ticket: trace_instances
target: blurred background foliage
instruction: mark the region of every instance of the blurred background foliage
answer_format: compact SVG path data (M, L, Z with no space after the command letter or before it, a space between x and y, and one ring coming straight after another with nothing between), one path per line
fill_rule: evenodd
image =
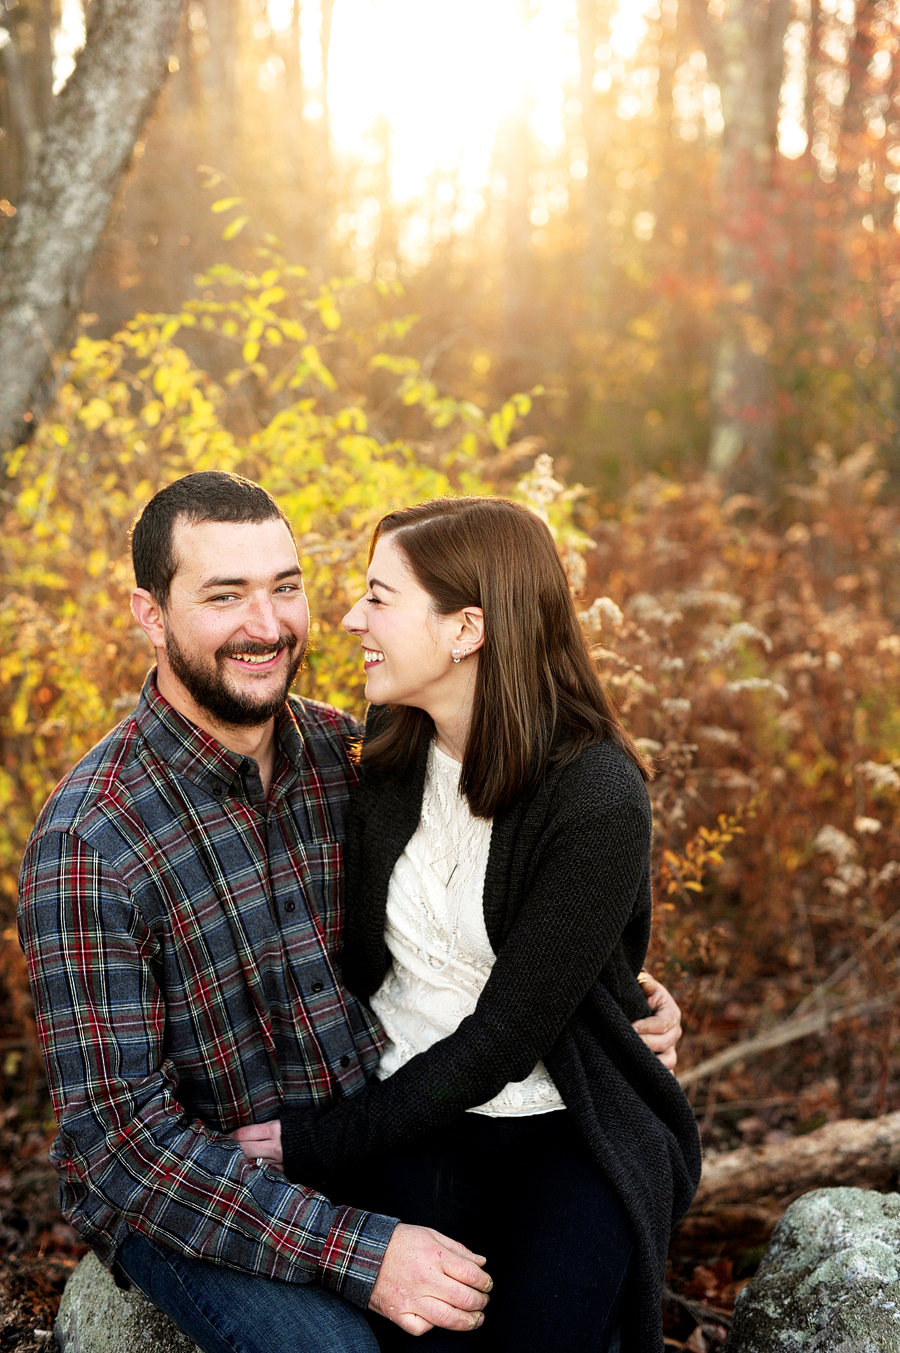
M0 502L0 901L6 983L2 1041L9 1096L32 1055L24 981L12 924L18 858L37 811L55 781L135 700L150 656L128 613L127 526L153 491L191 468L231 468L270 487L294 521L317 626L301 691L359 710L362 674L336 623L361 586L365 542L374 520L393 506L440 492L501 492L529 500L555 527L598 659L629 724L655 762L657 917L652 958L687 1007L690 1064L804 1009L845 1014L832 1030L766 1056L702 1080L697 1107L712 1142L825 1117L900 1108L897 1014L874 1003L896 982L900 766L900 566L897 192L900 187L898 14L885 0L568 0L508 0L508 39L488 52L498 82L519 70L518 40L556 11L564 44L553 135L545 134L538 75L514 81L493 127L482 182L468 178L464 156L434 158L419 192L403 191L405 128L381 113L355 143L343 138L333 39L352 0L189 0L163 95L135 155L88 283L79 335L56 365L56 398L29 441L8 458ZM78 0L9 0L0 18L0 222L12 219L77 34ZM458 59L437 41L425 50L408 14L395 33L412 74ZM461 69L447 118L461 117L481 93ZM449 6L419 3L437 33L460 19Z
M894 478L898 472L900 249L895 225L900 174L898 15L890 0L504 0L410 5L402 0L187 0L164 94L140 142L83 298L91 335L108 338L136 312L178 311L196 273L221 259L243 267L246 247L276 236L288 260L324 283L336 275L403 283L409 311L420 317L409 346L430 378L486 410L540 381L549 389L530 430L551 439L565 475L620 493L648 469L674 475L709 465L728 474L732 488L770 492L781 474L803 474L817 443L828 442L839 456L872 441ZM0 27L0 224L12 215L79 40L82 0L10 0Z

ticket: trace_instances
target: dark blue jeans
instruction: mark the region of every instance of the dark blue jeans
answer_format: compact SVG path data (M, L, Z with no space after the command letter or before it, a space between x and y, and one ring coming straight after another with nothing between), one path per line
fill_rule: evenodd
M515 1119L499 1119L466 1113L448 1128L420 1143L367 1163L329 1183L325 1190L334 1202L353 1203L435 1229L487 1257L487 1269L495 1283L482 1328L461 1334L435 1329L417 1339L377 1316L369 1317L383 1351L414 1350L425 1353L498 1353L605 1353L615 1345L633 1248L632 1232L621 1203L590 1156L565 1110Z
M214 1263L193 1259L135 1233L118 1250L116 1263L136 1287L207 1353L377 1353L377 1344L362 1312L342 1299L313 1284L299 1285L238 1272Z

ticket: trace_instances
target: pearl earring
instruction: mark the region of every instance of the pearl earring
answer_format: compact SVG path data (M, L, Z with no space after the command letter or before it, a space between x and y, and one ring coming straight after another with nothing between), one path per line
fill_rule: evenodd
M457 665L461 660L461 651L458 647L452 650L452 661Z

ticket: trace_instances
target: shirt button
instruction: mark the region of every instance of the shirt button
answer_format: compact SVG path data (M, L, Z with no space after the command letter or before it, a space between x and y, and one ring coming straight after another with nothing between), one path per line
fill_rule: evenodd
M349 1067L351 1063L351 1058L347 1055L343 1055L340 1059L340 1066L345 1069Z
M324 986L323 982L319 981L314 981L311 986L312 992L317 993L321 992L323 990Z
M296 902L292 899L288 899L284 904L284 909L288 912L293 912L296 907Z

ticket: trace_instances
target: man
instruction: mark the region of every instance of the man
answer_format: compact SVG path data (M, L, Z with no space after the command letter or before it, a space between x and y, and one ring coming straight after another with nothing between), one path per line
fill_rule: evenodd
M418 1334L435 1325L462 1331L480 1325L491 1283L482 1258L435 1232L330 1201L246 1155L230 1134L243 1125L275 1119L283 1104L317 1106L360 1089L378 1061L381 1036L371 1014L340 985L340 846L354 774L348 751L360 725L331 707L287 697L305 651L310 620L294 543L286 518L265 490L234 475L206 472L187 476L154 496L134 528L134 614L157 653L137 708L64 779L45 806L25 853L19 916L59 1132L53 1151L65 1214L117 1275L133 1282L208 1353L268 1353L280 1349L368 1353L378 1347L362 1313L371 1310ZM642 1033L671 1064L678 1031L678 1009L661 987L664 1014Z

